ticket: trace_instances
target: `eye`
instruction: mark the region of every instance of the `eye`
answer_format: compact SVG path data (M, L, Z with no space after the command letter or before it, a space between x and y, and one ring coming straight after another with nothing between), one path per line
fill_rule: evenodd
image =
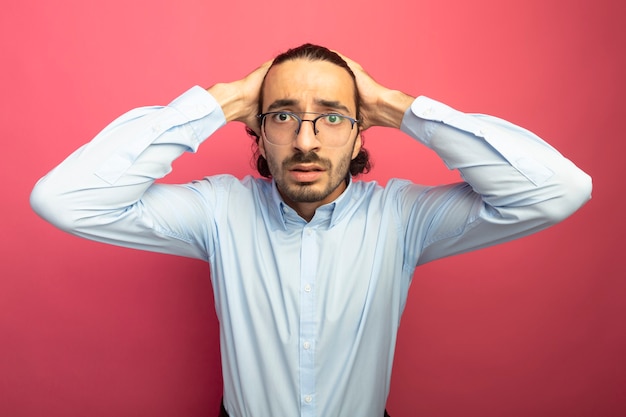
M279 113L275 113L272 117L272 121L276 123L288 123L295 120L295 115L291 114L293 113L285 112L277 112Z
M342 115L336 114L328 114L324 116L323 117L324 122L330 125L338 125L342 123L345 119Z

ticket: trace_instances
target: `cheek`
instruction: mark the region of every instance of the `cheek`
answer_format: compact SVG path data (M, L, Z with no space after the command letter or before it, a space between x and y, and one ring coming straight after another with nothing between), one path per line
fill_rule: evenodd
M271 145L264 144L261 140L259 143L259 151L261 155L265 158L269 165L275 167L280 166L283 160L289 157L290 155L282 149L278 149L270 144Z

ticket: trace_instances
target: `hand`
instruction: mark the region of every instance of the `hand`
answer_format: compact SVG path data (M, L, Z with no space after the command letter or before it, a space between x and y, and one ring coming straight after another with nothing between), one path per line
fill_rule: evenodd
M356 77L358 91L361 99L361 112L360 119L362 120L360 124L363 130L373 126L400 127L405 112L414 100L414 98L406 94L399 91L387 88L376 82L370 75L366 73L362 66L349 58L339 53L339 54L347 63L352 70Z
M259 134L259 126L257 118L259 97L261 85L272 61L268 61L242 79L233 82L216 84L207 90L213 95L220 105L228 121L236 120L242 122Z

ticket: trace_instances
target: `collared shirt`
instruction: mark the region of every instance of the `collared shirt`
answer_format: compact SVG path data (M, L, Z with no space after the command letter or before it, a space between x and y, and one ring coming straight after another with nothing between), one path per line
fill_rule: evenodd
M459 169L466 183L429 187L394 178L384 188L374 182L350 181L347 188L336 200L319 208L308 223L281 199L274 182L249 176L241 180L229 175L219 175L179 186L153 183L170 171L172 161L185 151L193 151L226 121L216 100L201 87L194 87L167 106L134 109L117 119L90 142L75 152L37 184L30 199L33 207L43 218L74 234L107 243L203 259L210 263L216 310L219 319L225 407L235 417L266 416L382 416L387 398L397 333L414 269L425 262L527 235L564 219L590 198L591 179L533 133L491 116L465 114L425 97L418 97L405 114L401 130L438 153L450 169Z

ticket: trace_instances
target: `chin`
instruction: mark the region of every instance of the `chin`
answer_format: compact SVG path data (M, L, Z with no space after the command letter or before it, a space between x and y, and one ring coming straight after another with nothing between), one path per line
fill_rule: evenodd
M301 203L314 203L319 202L328 197L332 191L321 189L321 190L312 183L301 183L288 187L283 193L287 198L294 202Z

